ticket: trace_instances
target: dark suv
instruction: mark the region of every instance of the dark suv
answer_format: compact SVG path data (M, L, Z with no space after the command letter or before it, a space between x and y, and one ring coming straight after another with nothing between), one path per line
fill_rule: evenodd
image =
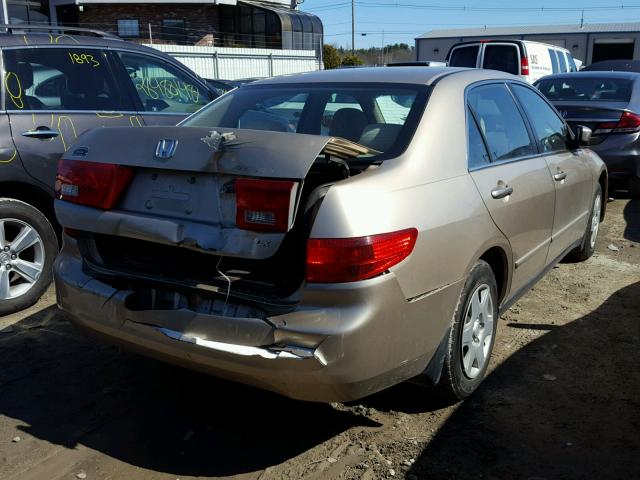
M206 83L177 61L159 51L124 41L112 35L91 30L60 27L9 26L0 26L0 48L2 59L2 106L0 114L0 315L19 310L36 302L51 282L51 266L58 251L60 233L53 211L54 186L57 160L84 130L104 126L173 125L217 96Z

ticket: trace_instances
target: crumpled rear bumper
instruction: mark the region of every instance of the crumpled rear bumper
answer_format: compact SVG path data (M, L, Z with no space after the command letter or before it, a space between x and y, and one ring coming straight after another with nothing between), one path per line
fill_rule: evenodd
M139 310L131 306L136 291L119 289L88 274L74 239L65 235L65 245L54 267L58 304L72 322L83 330L143 354L217 376L277 392L293 398L315 401L346 401L363 397L419 374L426 368L448 327L460 287L458 282L414 301L405 299L393 273L363 282L331 285L306 285L297 308L293 313L265 318L205 314L187 309Z

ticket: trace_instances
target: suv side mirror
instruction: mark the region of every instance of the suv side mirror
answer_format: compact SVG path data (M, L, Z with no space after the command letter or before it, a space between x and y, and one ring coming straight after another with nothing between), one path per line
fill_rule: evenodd
M572 142L572 146L574 149L579 147L588 146L590 142L592 134L592 130L588 127L582 125L578 125L575 129L575 136Z

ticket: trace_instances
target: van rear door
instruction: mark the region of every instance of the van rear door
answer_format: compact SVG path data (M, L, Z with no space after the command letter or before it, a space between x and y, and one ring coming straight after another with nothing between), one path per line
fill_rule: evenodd
M481 68L502 71L516 75L520 75L520 52L518 46L512 43L486 43L483 48Z
M478 58L479 58L481 43L475 43L473 44L466 44L459 46L453 48L449 55L449 66L456 67L463 67L474 68L478 67Z

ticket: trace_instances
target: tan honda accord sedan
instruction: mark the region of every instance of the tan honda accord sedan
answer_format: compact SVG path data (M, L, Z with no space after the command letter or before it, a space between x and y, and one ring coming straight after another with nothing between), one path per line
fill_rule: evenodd
M147 355L301 399L317 401L354 400L413 377L429 380L454 400L472 394L485 375L494 344L498 317L564 256L583 261L592 255L605 204L608 172L598 156L585 147L590 131L579 127L575 137L557 112L535 89L514 76L489 70L402 67L318 72L259 81L222 96L175 127L101 128L83 134L58 165L56 213L64 231L64 246L54 268L59 306L77 326Z

